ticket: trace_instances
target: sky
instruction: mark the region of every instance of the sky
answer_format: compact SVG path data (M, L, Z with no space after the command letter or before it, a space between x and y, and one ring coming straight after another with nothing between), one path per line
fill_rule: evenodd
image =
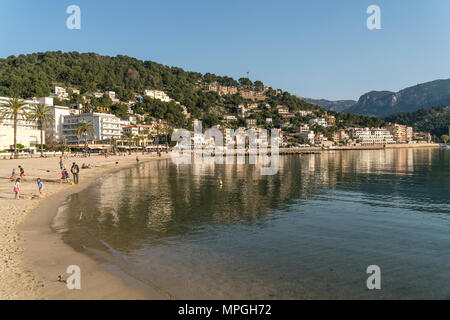
M64 51L93 52L113 56L120 54L182 68L189 71L230 76L236 79L250 75L251 81L260 80L270 87L282 89L304 97L332 99L358 99L360 95L372 90L384 90L397 91L403 88L432 80L450 78L450 0L280 0L276 1L256 0L178 0L123 0L0 0L0 58L27 53L59 50ZM69 30L65 22L70 15L65 11L69 5L78 5L81 11L81 30ZM368 30L366 22L370 15L366 11L369 5L378 5L381 12L381 30Z

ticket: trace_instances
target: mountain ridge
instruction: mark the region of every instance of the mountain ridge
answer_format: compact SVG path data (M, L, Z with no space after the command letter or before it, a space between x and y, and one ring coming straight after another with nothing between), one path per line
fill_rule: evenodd
M333 110L346 113L352 113L356 114L383 117L403 112L413 112L423 108L430 108L443 105L450 105L450 79L439 79L427 82L408 87L396 92L385 90L378 91L374 90L363 94L354 104L347 107L343 106L343 101L348 103L353 100L345 100L331 101L323 99L318 99L304 98L304 100L311 103L316 102L316 104L329 110Z

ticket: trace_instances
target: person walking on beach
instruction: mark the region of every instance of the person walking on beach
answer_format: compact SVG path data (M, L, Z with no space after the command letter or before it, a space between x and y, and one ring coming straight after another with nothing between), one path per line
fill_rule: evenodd
M40 178L37 178L37 184L39 192L42 197L43 194L43 184Z
M79 167L74 161L73 164L71 168L71 171L73 175L73 180L75 184L78 184L78 177L79 171Z
M14 183L14 187L13 191L15 192L15 199L18 200L19 200L20 194L20 178L17 178L15 184Z
M136 162L139 163L139 158L140 157L136 156Z
M59 163L60 165L60 169L62 170L64 166L63 163L63 158L61 155Z

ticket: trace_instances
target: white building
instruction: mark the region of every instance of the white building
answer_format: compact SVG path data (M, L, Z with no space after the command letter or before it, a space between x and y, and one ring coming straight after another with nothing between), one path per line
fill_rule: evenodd
M17 144L23 145L25 149L34 148L41 143L40 136L41 134L39 125L37 121L28 121L23 114L20 114L17 123L17 129L16 140ZM14 123L13 119L4 118L0 123L0 150L12 149L14 142ZM0 103L6 102L11 98L5 97L0 97ZM35 101L31 100L24 100L29 106L35 103ZM46 144L45 143L45 135L43 135L43 139L42 143Z
M305 131L300 133L300 137L308 141L310 144L314 144L315 135L314 131Z
M80 121L87 121L92 123L94 128L94 134L88 135L88 141L96 140L105 141L111 138L121 138L122 134L121 133L120 118L117 117L111 114L97 113L83 113L81 114L64 116L63 133L67 144L84 144L84 138L76 136L77 124Z
M310 130L310 129L309 125L305 124L304 124L302 125L298 128L298 129L299 134L306 133L304 132L309 132Z
M54 86L53 92L52 93L52 97L64 100L67 100L69 95L68 94L65 88L57 86Z
M312 111L301 110L297 112L298 114L304 117L305 117L312 114Z
M328 125L327 120L324 118L314 118L316 119L311 119L309 122L310 125L317 125L325 127L329 126Z
M63 136L63 131L64 117L74 115L78 115L80 114L80 110L67 107L63 106L50 106L50 109L52 114L54 118L54 122L52 128L47 128L53 133L54 139L58 142L62 140Z
M172 100L165 92L157 90L145 90L144 93L144 95L154 99L156 99L160 100L164 102L169 102Z
M116 92L114 91L106 91L104 94L108 96L112 101L113 103L117 103L121 101L116 97Z
M381 128L351 128L349 131L349 135L350 137L363 145L386 144L395 143L393 136L387 129Z

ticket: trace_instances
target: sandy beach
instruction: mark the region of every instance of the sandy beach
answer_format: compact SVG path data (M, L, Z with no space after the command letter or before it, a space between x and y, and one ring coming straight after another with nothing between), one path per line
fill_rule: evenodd
M112 275L101 268L87 256L76 252L64 243L58 234L52 232L50 225L59 205L71 194L80 191L101 176L136 164L136 154L122 156L92 156L88 158L72 158L64 159L64 164L69 171L73 161L80 166L80 183L76 185L60 182L59 157L17 159L0 161L0 196L2 203L0 210L0 284L0 299L144 299L148 298L161 299L167 298L157 292L144 292L127 284L120 278ZM69 264L82 264L82 290L68 290L65 284L57 281L58 274L64 274ZM14 167L18 173L19 164L25 169L25 179L21 183L21 191L20 200L14 200L13 183L9 178ZM138 154L141 163L165 158L171 156L166 154L160 158L155 155L146 155ZM37 177L42 179L44 186L44 196L40 197L36 182ZM81 163L90 163L93 169L81 169ZM67 264L69 260L77 262Z

